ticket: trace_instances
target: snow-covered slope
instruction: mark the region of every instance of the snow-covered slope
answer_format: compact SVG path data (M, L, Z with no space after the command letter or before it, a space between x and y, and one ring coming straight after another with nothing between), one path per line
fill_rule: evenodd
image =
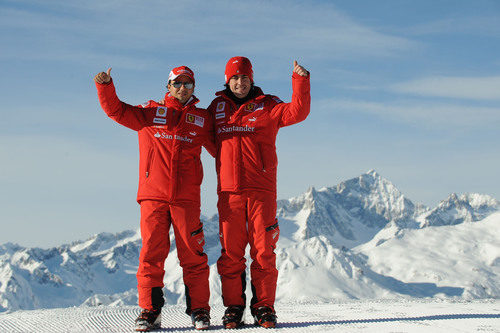
M279 302L276 307L278 315L278 332L293 332L297 333L308 332L398 332L402 333L411 332L438 333L461 332L500 332L500 301L488 300L465 302L426 300L392 301L386 300L315 303ZM0 332L18 333L35 332L61 333L104 332L113 333L132 332L134 321L140 310L135 306L101 306L99 307L86 307L24 311L17 311L13 313L0 313ZM167 332L181 332L193 331L189 316L184 313L184 307L180 305L166 305L162 310L162 328L156 331ZM209 332L229 332L222 327L223 306L219 305L211 308L211 326ZM263 328L254 326L250 313L246 310L244 318L246 325L236 332L264 332Z
M423 296L459 296L465 299L486 298L500 298L500 210L475 223L464 223L453 225L428 227L421 230L404 230L396 237L376 246L374 241L360 246L355 251L366 256L368 265L373 270L384 276L396 277L407 285L425 287L428 294Z
M277 202L281 233L277 251L277 264L280 272L277 295L279 301L329 301L333 299L345 299L430 297L468 299L500 297L500 206L497 200L485 195L474 194L452 195L433 209L411 202L390 182L371 170L365 174L337 185L316 190L312 188L301 196ZM87 240L50 249L26 248L11 244L0 245L0 311L60 307L79 305L134 305L137 301L135 276L140 246L139 231L126 231L118 234L99 234ZM219 281L215 266L220 250L218 242L217 216L205 219L206 249L211 267L211 303L216 305L221 303ZM168 304L182 304L184 300L184 287L174 242L165 266L166 272L164 293Z

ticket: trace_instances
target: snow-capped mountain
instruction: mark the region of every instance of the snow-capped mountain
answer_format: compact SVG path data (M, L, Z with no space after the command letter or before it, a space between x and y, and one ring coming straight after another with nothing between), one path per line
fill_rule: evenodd
M276 253L279 272L277 300L317 300L412 297L500 298L500 203L487 195L474 194L452 195L433 209L414 203L406 197L390 182L372 170L367 173L334 186L318 189L311 188L301 196L277 202L281 234ZM0 311L73 306L82 304L96 306L101 304L132 305L137 303L135 275L141 243L139 231L126 231L116 234L99 234L87 240L50 249L26 248L11 244L0 245ZM210 267L211 303L221 304L220 285L215 265L220 251L217 216L204 219L206 246ZM165 266L166 274L164 291L167 303L181 305L184 301L184 289L174 241Z
M341 183L334 187L323 188L319 190L311 188L300 197L287 200L279 200L278 205L278 216L284 219L300 220L304 222L294 234L292 239L301 240L322 235L332 240L337 244L349 247L361 244L367 241L391 222L404 227L416 226L416 217L428 209L420 205L416 205L408 199L390 182L379 175L371 169L369 172L358 177Z
M466 222L475 222L481 220L500 209L500 202L493 198L487 195L473 194L464 194L459 196L453 193L445 200L439 203L437 207L431 210L419 218L422 227L429 226L436 226L451 225Z
M114 294L128 290L136 283L134 273L137 268L137 263L140 247L140 236L137 232L127 231L116 234L101 233L85 241L50 249L26 248L8 243L0 246L0 310L49 308L79 305L96 293Z

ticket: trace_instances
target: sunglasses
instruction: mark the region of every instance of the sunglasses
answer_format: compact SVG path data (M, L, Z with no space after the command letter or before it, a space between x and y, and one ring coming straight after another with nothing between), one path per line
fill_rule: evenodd
M172 82L171 84L174 88L178 89L182 87L180 86L184 86L187 89L192 89L194 86L194 84L190 82Z

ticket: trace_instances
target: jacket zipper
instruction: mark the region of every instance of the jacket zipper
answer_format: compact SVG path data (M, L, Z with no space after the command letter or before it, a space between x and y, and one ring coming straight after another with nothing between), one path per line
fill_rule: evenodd
M266 172L266 167L264 161L264 157L262 149L262 147L259 143L258 146L260 156L261 168L263 172Z
M151 148L148 153L147 164L146 166L146 170L145 174L146 178L148 178L150 173L150 169L152 164L152 161L154 153L154 148Z

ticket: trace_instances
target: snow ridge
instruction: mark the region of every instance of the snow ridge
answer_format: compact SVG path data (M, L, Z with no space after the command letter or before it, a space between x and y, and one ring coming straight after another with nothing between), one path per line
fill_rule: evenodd
M481 220L500 209L500 203L495 199L487 195L485 195L470 193L459 195L453 193L446 199L439 203L437 207L425 214L421 218L421 227L432 226L438 226L458 224L466 222L476 222Z

